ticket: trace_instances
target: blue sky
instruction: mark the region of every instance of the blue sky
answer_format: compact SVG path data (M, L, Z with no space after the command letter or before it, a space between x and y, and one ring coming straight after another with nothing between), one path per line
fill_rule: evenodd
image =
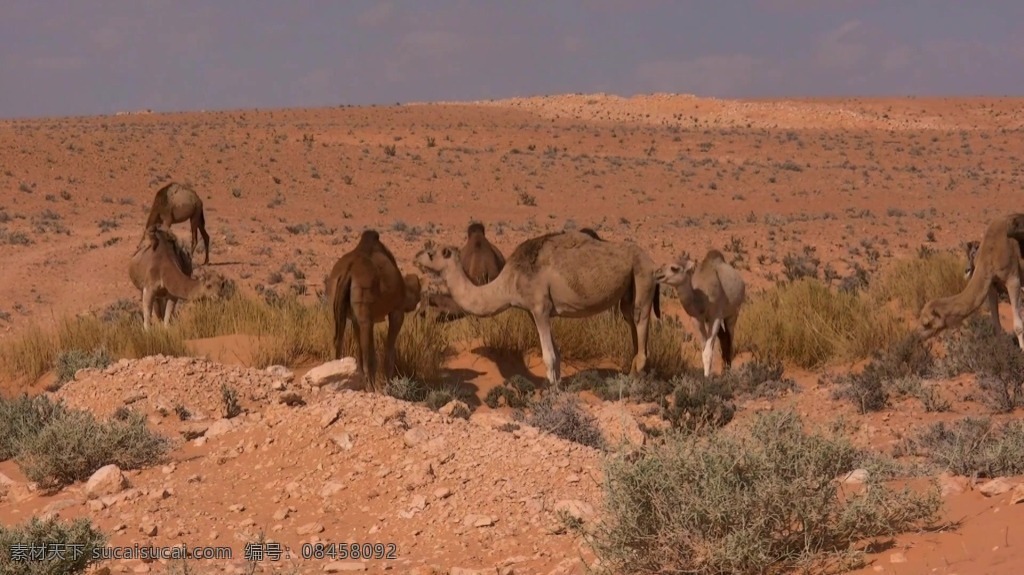
M1013 0L579 0L520 1L474 0L32 0L5 0L0 21L0 118L79 115L151 108L155 111L316 106L443 100L469 100L573 92L607 92L622 95L660 91L733 98L880 95L1024 95L1024 3Z

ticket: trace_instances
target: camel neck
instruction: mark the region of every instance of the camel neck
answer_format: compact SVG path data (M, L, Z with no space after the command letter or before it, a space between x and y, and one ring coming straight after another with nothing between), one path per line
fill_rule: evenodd
M505 287L505 283L510 280L510 275L506 273L507 268L494 280L482 286L478 286L472 283L466 275L460 264L456 263L447 268L444 276L453 300L463 309L470 314L483 317L494 315L511 307L512 301Z

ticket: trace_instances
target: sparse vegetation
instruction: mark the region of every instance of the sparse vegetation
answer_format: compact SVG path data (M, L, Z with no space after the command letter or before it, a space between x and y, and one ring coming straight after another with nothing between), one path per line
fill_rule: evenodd
M894 491L870 478L864 490L840 497L837 476L853 469L859 454L842 436L807 434L798 416L791 412L761 413L747 430L718 431L705 438L671 434L663 443L644 451L638 459L611 458L606 466L605 503L608 518L585 533L602 561L601 571L612 573L684 572L691 573L752 573L779 572L840 555L851 565L855 557L851 545L865 538L892 535L935 522L942 503L937 487L921 495L908 490Z
M108 537L95 528L88 518L80 518L67 522L54 517L44 520L32 516L27 522L16 525L0 525L0 575L71 575L84 572L95 562L94 551L107 544ZM61 553L49 556L44 560L33 559L29 554L37 549L62 549Z

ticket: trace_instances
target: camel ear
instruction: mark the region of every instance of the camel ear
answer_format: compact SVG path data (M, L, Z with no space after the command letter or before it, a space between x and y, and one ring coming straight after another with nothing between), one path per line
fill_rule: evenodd
M691 272L695 269L696 265L696 263L692 260L688 260L683 264L683 268L684 272Z
M451 258L452 256L452 252L451 248L447 247L446 247L442 249L442 257L446 259Z

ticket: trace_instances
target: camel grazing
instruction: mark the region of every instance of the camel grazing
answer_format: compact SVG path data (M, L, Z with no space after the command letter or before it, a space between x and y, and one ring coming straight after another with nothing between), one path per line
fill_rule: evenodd
M551 318L557 316L573 318L589 317L608 309L618 303L622 314L629 325L634 352L630 373L635 374L646 367L649 320L657 295L653 263L648 255L635 243L598 241L586 233L571 231L546 234L526 240L516 247L497 278L482 286L473 285L462 266L460 250L454 246L437 247L429 244L415 256L414 263L423 271L440 275L456 303L470 314L482 317L492 316L513 306L531 312L538 334L548 381L556 387L560 385L560 355L551 334ZM632 288L636 298L625 301L623 295Z
M970 276L967 285L960 293L932 300L922 307L915 335L923 341L945 330L959 327L967 317L973 313L987 300L996 334L1001 331L998 309L999 286L1006 290L1012 309L1014 332L1020 347L1024 351L1024 321L1021 317L1021 256L1024 239L1024 214L1010 214L993 220L988 226L972 260Z
M377 230L367 230L362 233L357 246L337 260L326 281L327 301L331 308L334 325L335 359L343 357L343 340L347 322L351 319L359 351L356 357L358 370L365 375L370 389L376 391L377 363L373 330L374 324L388 320L385 360L386 378L394 377L397 340L406 312L416 308L419 303L419 277L412 275L403 277L393 255L381 241ZM416 294L406 294L410 282Z
M197 232L202 235L205 250L204 265L209 263L209 247L210 239L205 227L205 218L202 200L192 188L175 182L171 182L159 189L156 193L145 226L146 230L155 225L159 225L169 230L172 225L189 220L191 227L191 249L190 254L193 258L198 243ZM145 233L139 245L146 241Z
M177 302L181 300L193 300L206 297L220 299L228 283L222 275L214 271L205 272L201 278L192 278L192 259L171 231L154 226L146 230L148 241L133 254L128 267L129 276L134 286L141 291L144 328L149 330L151 314L163 315L163 325L168 326Z
M734 353L733 346L736 326L741 308L745 301L745 282L741 274L727 262L720 251L713 249L708 251L699 265L687 258L679 262L664 265L655 274L657 281L674 288L686 313L694 319L702 341L702 360L705 377L710 377L715 343L717 337L725 370L730 369Z
M498 277L505 264L504 254L487 239L484 224L475 221L467 227L466 241L460 251L460 261L468 278L473 284L478 286L486 284ZM434 317L441 321L451 321L467 316L466 312L456 304L449 293L432 285L425 297L424 314L431 308L436 312Z

